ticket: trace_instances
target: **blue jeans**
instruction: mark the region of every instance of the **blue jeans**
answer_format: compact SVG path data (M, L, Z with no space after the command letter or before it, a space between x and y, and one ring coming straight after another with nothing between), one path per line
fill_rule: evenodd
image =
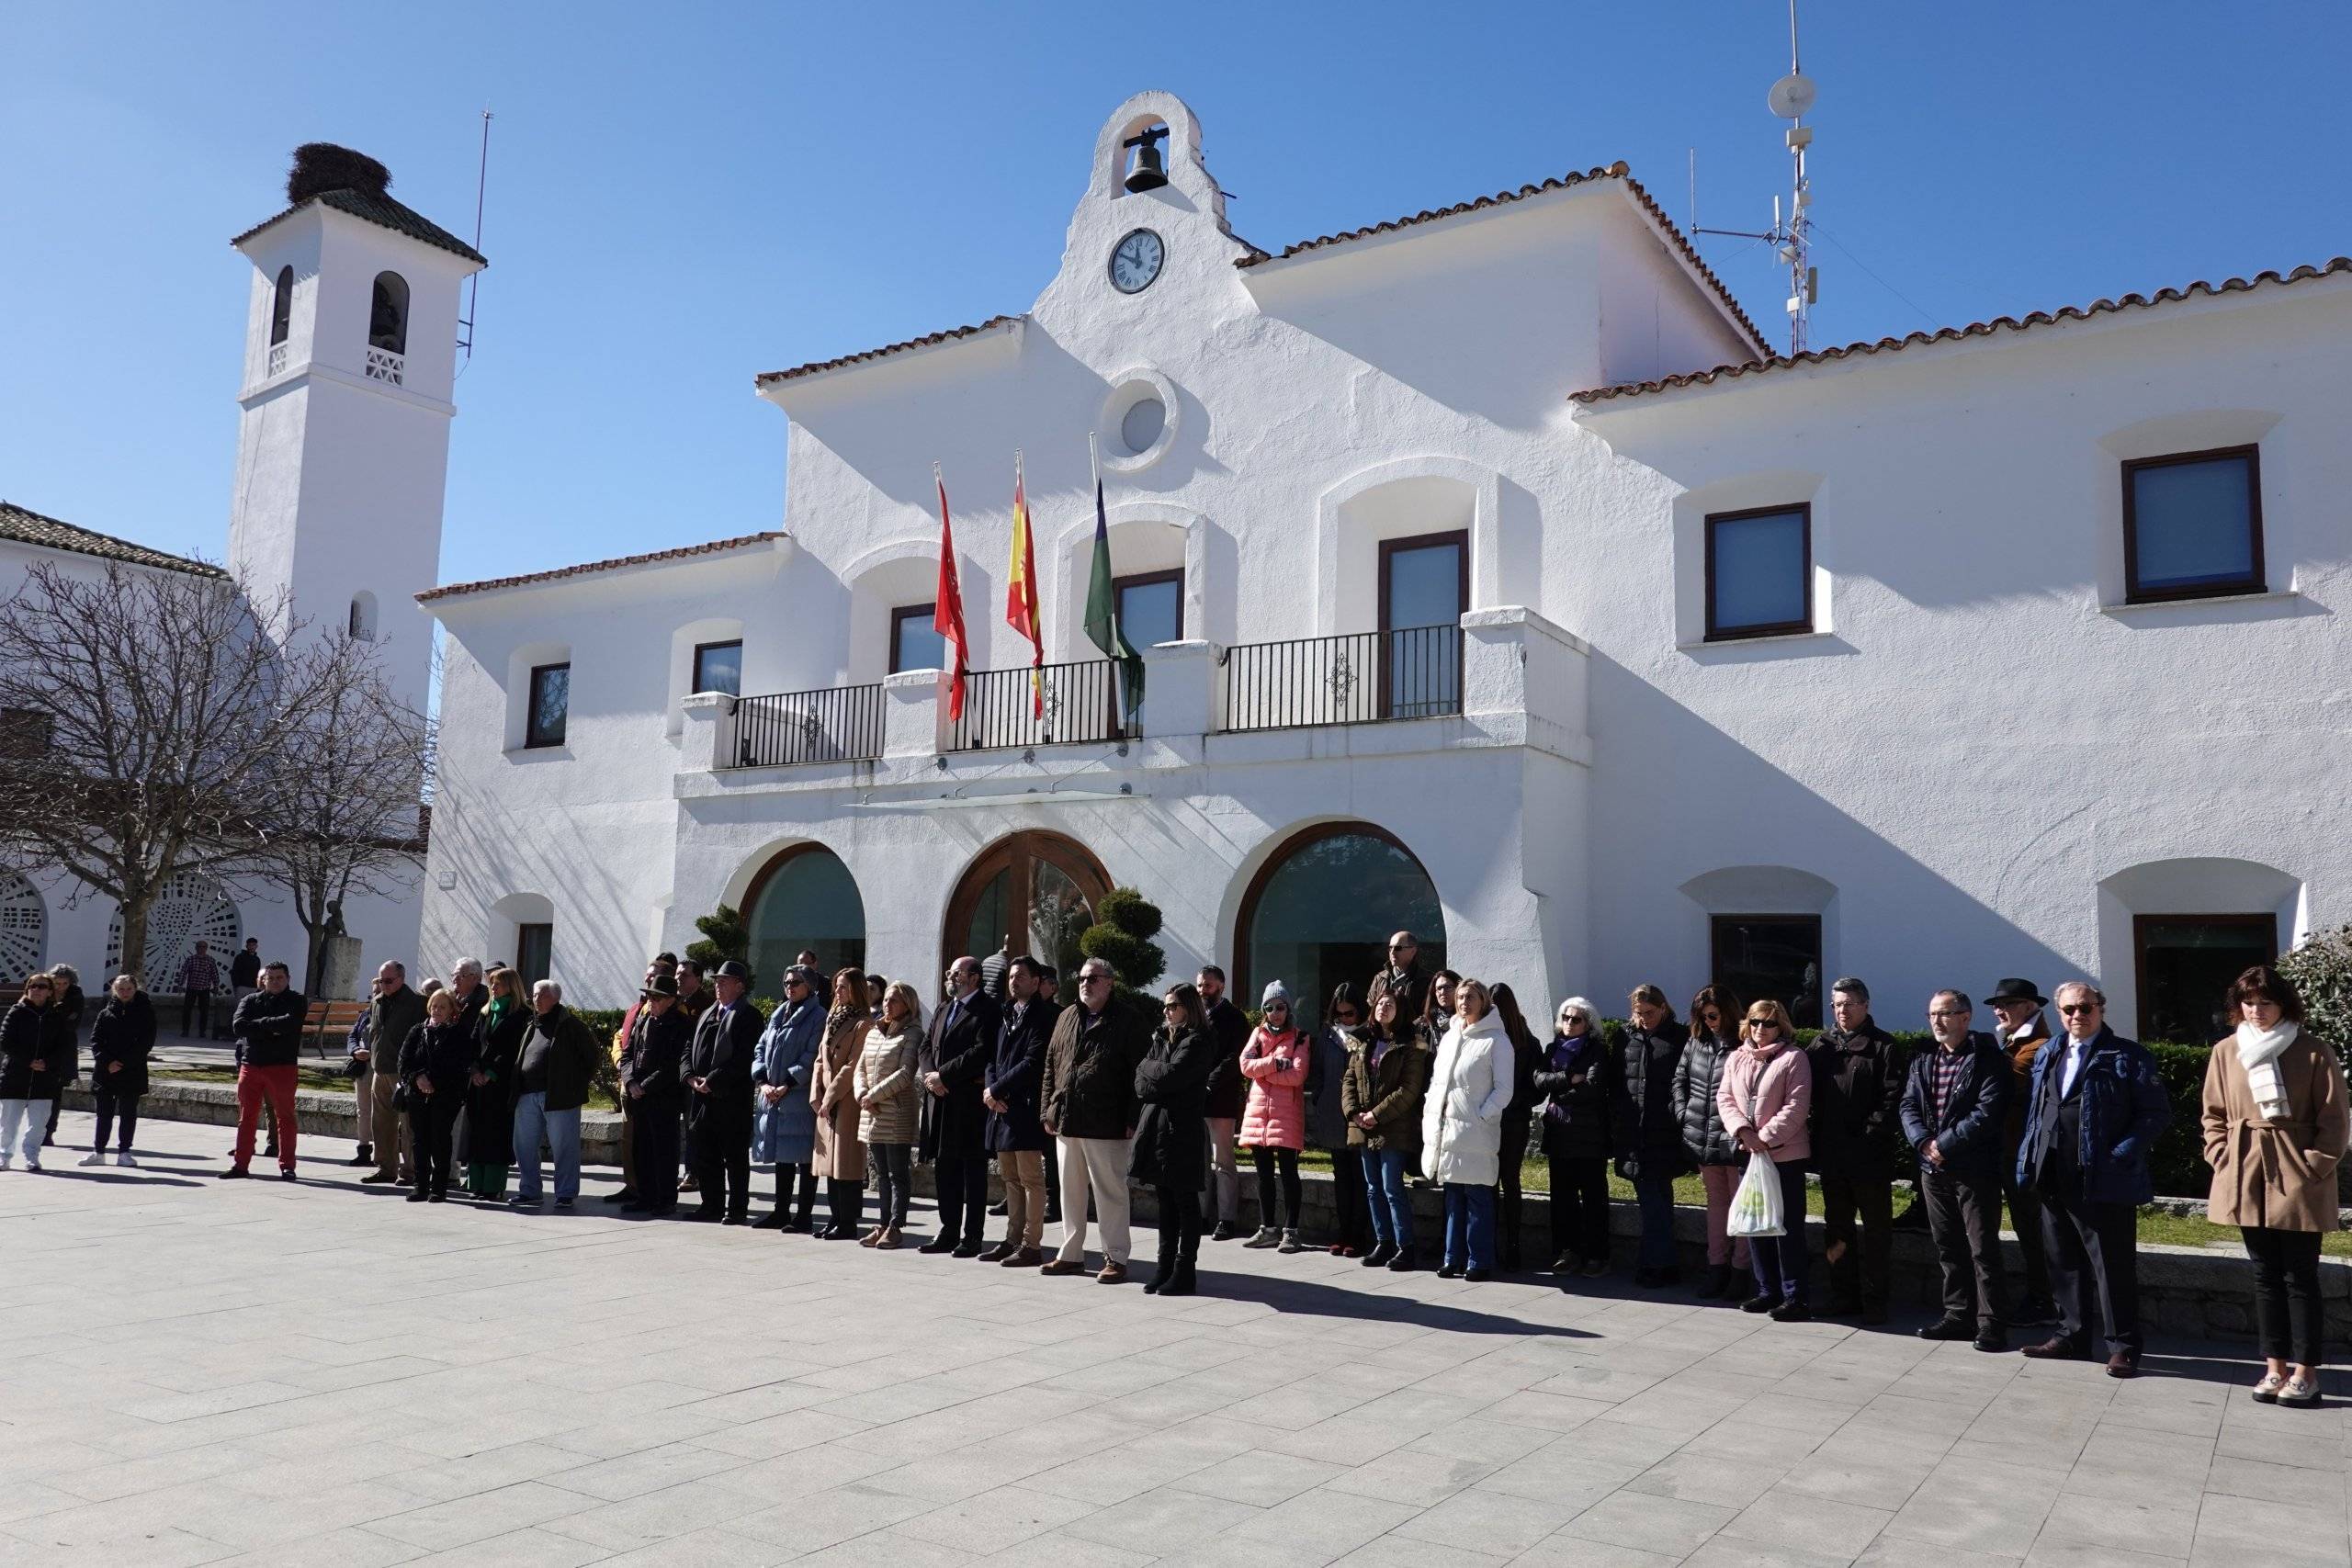
M1641 1231L1636 1264L1643 1269L1661 1269L1676 1267L1679 1259L1674 1235L1674 1194L1671 1178L1640 1177L1634 1181L1639 1209Z
M1467 1268L1491 1269L1494 1266L1495 1191L1492 1187L1449 1183L1442 1188L1445 1219L1443 1259L1448 1267Z
M543 1137L553 1153L555 1194L559 1201L575 1200L579 1192L581 1159L581 1110L546 1111L544 1091L531 1091L519 1096L514 1111L514 1148L518 1176L518 1197L525 1201L536 1201L543 1195L539 1150Z
M1367 1205L1376 1243L1403 1251L1413 1247L1413 1214L1405 1178L1406 1156L1400 1150L1363 1150L1359 1152L1368 1200Z
M1806 1185L1803 1160L1777 1164L1773 1171L1779 1181L1787 1234L1781 1237L1748 1237L1751 1269L1759 1294L1796 1304L1805 1302L1805 1281L1810 1258L1806 1238Z

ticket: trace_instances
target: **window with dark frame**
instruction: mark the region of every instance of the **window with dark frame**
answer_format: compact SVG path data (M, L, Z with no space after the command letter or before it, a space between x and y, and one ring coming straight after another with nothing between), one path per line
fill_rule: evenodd
M2209 1044L2233 1030L2226 1004L2227 988L2247 966L2273 962L2279 950L2279 926L2275 913L2142 915L2133 918L2133 950L2139 1035L2145 1040L2196 1045Z
M2267 591L2263 546L2257 446L2246 446L2125 461L2122 465L2124 542L2127 603L2154 603Z
M944 638L934 627L935 602L893 608L891 615L889 673L944 668L946 660Z
M1378 598L1382 656L1381 716L1387 718L1408 718L1461 711L1460 618L1468 605L1468 533L1458 531L1380 541Z
M1704 558L1705 638L1714 640L1803 634L1814 631L1809 502L1793 505L1712 513L1704 518Z
M389 353L405 355L411 295L409 286L401 276L392 271L379 272L373 283L368 341L370 346Z
M295 279L293 267L287 265L279 270L275 282L268 343L272 347L285 343L289 335L291 306Z
M1114 588L1118 623L1129 644L1139 650L1160 643L1182 640L1183 633L1183 571L1179 569L1114 578Z
M515 969L526 994L539 981L548 978L551 967L552 924L545 922L530 923L519 923L517 930Z
M1788 1010L1795 1028L1822 1027L1822 920L1819 915L1715 915L1711 918L1711 972L1713 984L1728 988L1743 1006L1763 998L1781 1001Z
M564 743L568 714L568 692L570 666L568 662L534 666L530 675L525 745L528 748L557 747Z
M694 650L691 693L718 692L735 696L741 695L741 640L738 639L697 644Z

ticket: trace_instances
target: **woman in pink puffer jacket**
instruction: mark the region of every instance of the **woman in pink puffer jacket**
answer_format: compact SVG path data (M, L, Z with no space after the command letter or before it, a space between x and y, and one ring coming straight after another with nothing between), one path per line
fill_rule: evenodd
M1750 1005L1741 1030L1741 1045L1726 1062L1716 1104L1722 1123L1750 1161L1770 1159L1781 1190L1786 1235L1777 1237L1749 1237L1749 1258L1758 1292L1742 1304L1747 1313L1770 1313L1775 1321L1806 1321L1810 1314L1804 1299L1807 1266L1805 1163L1809 1157L1810 1066L1805 1052L1796 1047L1791 1019L1780 1002L1767 999Z
M1312 1055L1312 1043L1295 1021L1289 992L1277 979L1266 987L1261 998L1261 1022L1244 1047L1238 1066L1250 1087L1238 1143L1253 1150L1257 1175L1261 1227L1244 1246L1255 1248L1276 1247L1286 1254L1304 1250L1298 1235L1302 1196L1297 1160L1306 1137L1305 1088ZM1280 1171L1281 1224L1276 1226L1276 1171Z

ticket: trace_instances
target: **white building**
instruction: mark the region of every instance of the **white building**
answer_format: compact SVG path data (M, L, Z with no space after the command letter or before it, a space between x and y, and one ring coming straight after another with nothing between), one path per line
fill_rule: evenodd
M254 264L243 365L237 473L225 558L261 607L286 598L300 617L381 641L385 671L403 701L422 709L431 676L433 627L415 597L437 580L461 281L486 263L475 250L390 197L382 165L343 149L319 143L300 149L288 185L289 207L232 242ZM119 917L113 901L55 868L28 875L0 870L0 984L44 964L74 963L90 990L121 965ZM151 912L144 973L151 990L175 990L181 961L201 939L222 962L250 936L300 974L308 941L286 895L186 872ZM0 502L0 597L17 592L36 559L73 573L97 573L113 562L141 570L220 574L220 567L166 554ZM344 913L367 964L415 952L419 901L413 894L353 897Z

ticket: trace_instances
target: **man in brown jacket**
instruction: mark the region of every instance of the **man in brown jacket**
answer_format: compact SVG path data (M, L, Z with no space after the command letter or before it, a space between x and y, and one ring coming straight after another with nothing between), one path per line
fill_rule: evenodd
M1097 1282L1116 1283L1125 1280L1130 1252L1128 1161L1139 1109L1135 1078L1147 1044L1141 1029L1114 1005L1114 976L1107 962L1090 957L1079 972L1079 1003L1061 1012L1049 1044L1039 1093L1044 1131L1059 1139L1065 1208L1062 1241L1057 1256L1041 1266L1045 1275L1080 1273L1085 1262L1089 1191L1102 1226L1104 1263Z
M407 984L404 966L395 960L381 964L374 979L367 1032L369 1054L369 1076L356 1089L371 1096L376 1170L361 1179L362 1184L409 1184L413 1175L413 1142L409 1119L395 1109L392 1099L400 1078L397 1069L401 1046L411 1031L425 1020L424 998Z
M2001 979L1986 1000L1999 1021L1994 1038L2013 1064L2014 1081L2008 1101L2002 1169L2004 1197L2024 1260L2027 1291L2010 1318L2015 1323L2039 1325L2055 1321L2059 1313L2051 1296L2048 1267L2043 1247L2041 1202L2036 1194L2017 1183L2018 1158L2035 1060L2052 1035L2042 1010L2048 1002L2030 981L2018 976Z

